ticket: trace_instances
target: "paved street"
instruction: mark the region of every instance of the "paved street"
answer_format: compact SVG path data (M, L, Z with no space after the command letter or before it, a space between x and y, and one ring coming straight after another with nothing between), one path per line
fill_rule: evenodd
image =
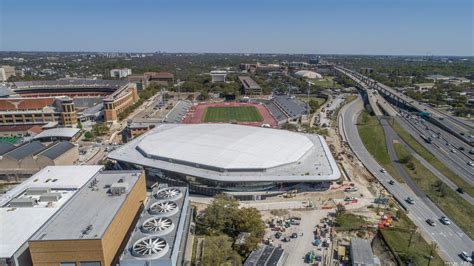
M432 227L425 222L427 218L437 220L444 215L436 206L425 203L417 196L411 192L407 191L397 182L393 185L387 184L391 180L395 179L388 174L380 172L381 167L369 153L364 146L359 136L356 125L358 115L363 108L361 97L342 108L339 122L341 131L351 148L366 167L409 212L408 215L420 229L424 235L436 242L444 258L449 262L463 263L463 261L459 256L459 252L464 251L472 252L474 246L474 242L466 235L462 231L457 225L453 223L448 226L442 224ZM406 197L410 197L415 200L415 204L411 205L405 202Z

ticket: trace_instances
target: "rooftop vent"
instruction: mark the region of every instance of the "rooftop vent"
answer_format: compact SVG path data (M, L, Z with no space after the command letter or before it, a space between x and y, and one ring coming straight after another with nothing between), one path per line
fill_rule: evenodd
M58 201L60 200L62 196L61 193L45 193L40 196L40 201L43 202L53 202Z
M178 207L176 203L169 201L166 201L162 202L157 202L151 205L149 209L149 212L152 214L161 214L169 216L174 214L177 213L178 209Z
M14 199L9 202L9 207L33 207L37 204L37 200L32 198L16 198L18 199Z
M175 188L166 188L160 190L155 194L157 199L175 200L181 197L182 196L182 192L179 189Z
M93 224L92 226L91 224L87 226L82 232L83 235L88 235L93 228Z
M128 189L128 183L124 183L122 180L122 182L118 182L114 183L110 186L110 193L113 195L120 195L126 193L126 192Z
M49 193L51 192L51 188L47 187L48 188L35 187L31 187L27 189L26 194L27 195L40 195L44 194Z
M147 219L145 222L144 221L141 228L142 232L155 235L164 235L169 233L174 229L174 225L170 219L165 217L160 217L158 218L155 217Z
M167 253L169 249L167 242L163 239L155 236L153 237L148 237L142 238L135 242L132 248L132 254L137 257L149 259L157 259L161 257Z

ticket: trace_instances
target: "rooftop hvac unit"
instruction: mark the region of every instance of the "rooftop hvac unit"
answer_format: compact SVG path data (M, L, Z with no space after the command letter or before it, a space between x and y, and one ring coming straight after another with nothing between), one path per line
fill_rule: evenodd
M131 253L132 251L133 256L140 258L147 259L157 259L161 257L167 253L169 249L167 242L163 239L155 236L149 237L142 238L135 242L131 248Z
M160 236L165 235L169 233L174 229L174 225L170 219L165 217L153 217L144 221L141 227L141 230L143 233L157 235L155 236Z
M129 187L128 183L122 182L115 182L117 183L113 183L110 187L110 193L113 195L120 195L126 193Z
M156 198L158 199L175 200L181 197L182 195L182 191L177 188L163 188L165 189L160 189L155 195Z
M157 202L152 204L149 209L149 212L154 215L159 215L170 216L176 214L178 211L178 207L176 203L169 201L164 201L162 202Z
M18 199L14 199L9 202L9 207L33 207L37 204L37 200L36 199L24 198L16 198Z
M60 200L62 196L61 193L45 193L40 196L40 201L43 202L55 202Z
M44 194L49 193L51 192L51 188L47 187L46 188L36 187L30 187L32 188L28 188L26 192L26 195L40 195Z

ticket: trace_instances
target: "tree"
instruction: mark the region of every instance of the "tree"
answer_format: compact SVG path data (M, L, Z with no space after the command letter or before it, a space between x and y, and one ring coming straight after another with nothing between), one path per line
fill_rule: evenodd
M397 209L395 217L396 215L397 218L401 218L403 214L403 211L401 209Z
M209 99L209 95L207 91L203 91L198 95L197 100L201 101L205 101Z
M197 220L197 229L199 233L213 235L221 233L225 233L232 236L236 236L235 229L233 222L235 219L234 215L237 215L238 207L238 202L235 200L226 198L224 195L217 195L214 199L211 205L206 208L202 216L199 216Z
M243 244L233 247L243 256L247 256L251 251L255 249L262 240L265 233L265 227L260 212L254 208L239 208L239 204L237 200L228 198L223 195L217 195L212 202L204 211L204 212L196 217L196 230L197 234L203 234L213 236L224 234L234 239L235 239L242 233L250 233Z
M203 253L200 261L200 265L241 265L241 259L239 255L232 249L232 240L228 236L222 235L217 236L205 237L203 245Z
M312 112L316 112L316 111L320 106L319 102L318 101L314 99L310 99L309 104L311 111Z
M93 134L89 131L86 131L84 135L84 137L88 140L92 139L93 138Z
M406 164L412 161L413 157L411 154L408 154L404 156L399 159L399 162L403 164Z
M265 226L262 220L261 214L257 209L253 208L241 208L238 212L235 223L237 227L237 230L239 233L243 232L247 232L251 234L246 240L244 244L238 247L238 251L241 255L245 256L249 254L252 250L256 249L263 238L265 233Z
M93 125L92 131L95 136L102 136L107 134L109 130L106 124L104 123L95 123L97 124Z
M345 206L341 204L338 204L336 207L336 216L339 216L345 214L346 210Z

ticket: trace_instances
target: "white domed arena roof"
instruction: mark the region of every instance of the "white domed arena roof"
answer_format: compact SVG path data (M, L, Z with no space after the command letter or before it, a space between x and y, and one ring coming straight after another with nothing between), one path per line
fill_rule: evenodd
M228 124L196 124L176 127L149 135L138 144L138 148L144 153L150 157L203 166L225 170L240 169L264 169L295 162L300 158L314 145L306 136L283 130L271 130L263 128Z
M295 72L295 75L301 77L311 79L321 79L323 78L322 75L316 72L307 70L302 70Z

